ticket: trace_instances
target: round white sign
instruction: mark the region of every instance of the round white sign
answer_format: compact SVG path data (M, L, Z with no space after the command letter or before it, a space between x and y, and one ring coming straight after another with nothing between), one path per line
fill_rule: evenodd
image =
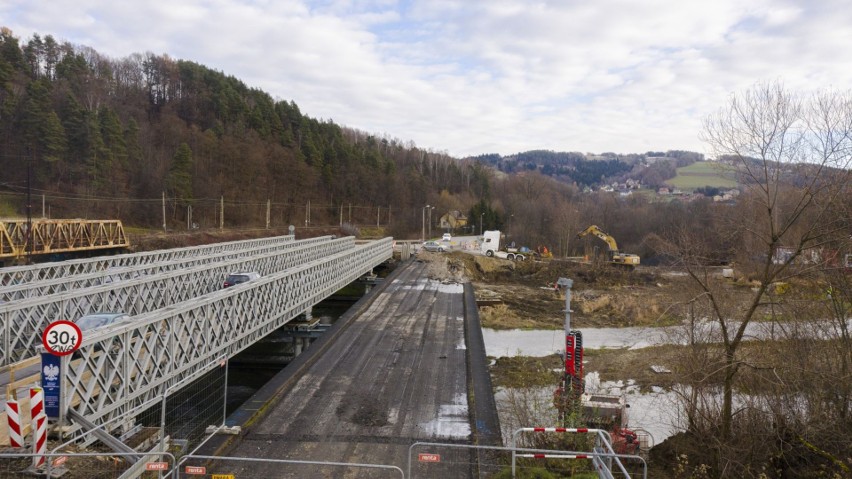
M44 346L48 352L58 356L69 355L78 349L82 341L82 333L79 327L73 322L64 320L52 322L45 330L42 338Z

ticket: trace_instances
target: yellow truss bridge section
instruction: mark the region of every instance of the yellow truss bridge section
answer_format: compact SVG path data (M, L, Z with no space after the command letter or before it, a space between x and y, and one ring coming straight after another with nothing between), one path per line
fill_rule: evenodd
M120 220L47 219L32 219L32 233L28 234L28 224L26 219L0 219L0 260L21 258L29 254L45 254L84 251L129 247L130 245ZM29 237L31 244L31 248L27 243Z

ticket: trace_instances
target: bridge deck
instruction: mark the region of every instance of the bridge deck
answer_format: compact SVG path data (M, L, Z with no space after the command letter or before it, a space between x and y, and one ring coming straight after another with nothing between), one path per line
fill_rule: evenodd
M471 421L468 409L468 381L466 359L463 286L459 284L445 285L427 278L425 264L411 263L374 296L369 307L356 317L344 318L333 328L327 341L316 343L303 356L314 355L313 359L301 358L304 366L294 363L299 372L285 370L266 390L279 389L274 393L259 391L260 399L251 400L230 419L250 423L240 441L228 448L220 448L219 455L394 465L406 470L408 446L418 441L471 443ZM241 463L222 468L241 477L305 477L305 472L320 473L315 466L308 469ZM464 452L454 466L445 458L439 466L442 472L432 477L470 477L470 453ZM249 417L264 408L263 416ZM338 475L341 470L328 470L329 475Z

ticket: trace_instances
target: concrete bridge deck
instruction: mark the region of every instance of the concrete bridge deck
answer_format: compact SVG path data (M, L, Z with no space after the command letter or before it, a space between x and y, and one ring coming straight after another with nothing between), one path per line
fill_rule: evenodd
M419 441L468 444L499 444L499 425L490 386L476 308L462 284L444 284L427 278L424 263L408 262L381 286L360 302L323 337L229 418L229 424L243 424L243 434L238 438L213 440L203 453L227 456L394 465L406 470L409 445ZM213 462L207 469L244 477L343 477L340 470L321 470L316 466L295 466ZM469 451L460 451L457 458L446 457L423 477L472 477L476 466ZM389 477L362 469L346 471L346 477ZM472 408L474 391L480 395Z

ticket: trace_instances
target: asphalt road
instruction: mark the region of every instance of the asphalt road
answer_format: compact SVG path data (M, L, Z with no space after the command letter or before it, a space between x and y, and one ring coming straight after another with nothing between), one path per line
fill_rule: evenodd
M463 288L462 284L443 284L427 278L425 264L413 262L391 281L364 312L346 323L345 330L291 384L259 408L267 408L259 420L244 428L243 436L230 448L219 453L227 456L392 465L406 471L410 446L417 441L464 444L471 442L471 421L468 407ZM215 461L207 466L219 473L234 474L236 478L369 477L399 477L399 472L354 467L257 463L228 463ZM419 447L413 450L415 477L471 477L471 451L438 447ZM418 461L421 453L437 454L438 463Z

